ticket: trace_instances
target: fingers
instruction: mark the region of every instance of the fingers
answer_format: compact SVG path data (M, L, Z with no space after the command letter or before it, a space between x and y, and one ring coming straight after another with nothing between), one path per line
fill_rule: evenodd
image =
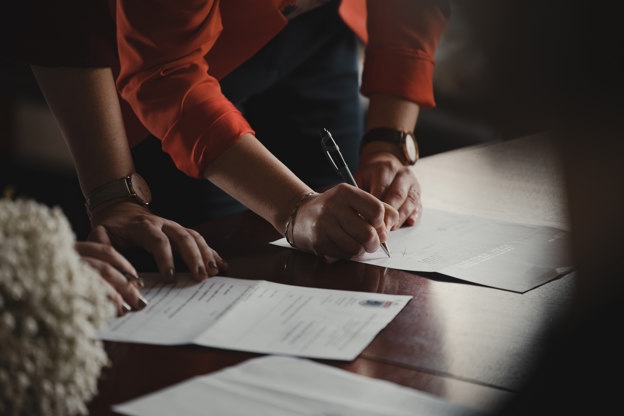
M383 175L378 176L369 181L369 188L361 188L369 191L373 195L383 201L385 201L386 196L390 187L393 182L394 178L394 173L385 171Z
M398 226L400 214L393 206L387 203L383 202L376 198L370 198L370 195L361 195L361 197L352 201L353 210L358 213L360 218L364 220L373 227L381 242L385 242L388 237L390 230Z
M412 188L408 193L408 197L405 205L408 205L405 212L409 211L409 205L415 206L415 208L407 217L404 224L408 226L412 226L417 225L420 221L422 217L422 201L420 193L416 188Z
M381 242L385 242L388 236L390 231L400 227L400 212L389 204L384 202L384 222L385 226L382 231L378 229L378 232L384 232L384 237ZM380 236L381 239L381 233Z
M387 188L383 197L384 202L396 208L399 214L398 221L391 229L396 229L404 225L413 225L418 221L421 209L420 186L418 181L411 171L398 172L392 182Z
M160 219L158 223L150 222L144 222L140 230L136 231L138 245L146 249L154 259L161 275L166 282L171 282L175 280L174 252L178 254L195 280L202 281L223 271L227 270L227 263L220 257L216 251L209 247L204 238L194 230L186 228L172 221Z
M319 255L335 258L349 258L368 252L375 252L388 237L389 229L386 225L386 217L388 222L393 223L397 221L399 216L398 211L366 192L346 184L341 184L336 186L301 206L297 215L294 227L295 240L300 247Z
M81 256L85 257L98 259L111 265L117 269L137 277L137 272L131 263L109 243L102 243L90 241L79 241L75 243L75 249Z
M227 263L220 257L216 251L209 247L204 238L194 230L186 228L179 224L153 214L148 210L135 204L117 204L98 212L97 218L92 218L94 226L89 236L90 240L111 244L117 247L137 246L147 251L154 259L160 274L165 282L173 282L175 278L175 265L174 254L178 254L196 281L200 281L227 269Z
M112 290L108 294L109 299L115 304L118 316L122 316L131 311L144 309L147 305L147 300L142 297L138 287L141 283L141 279L129 272L121 270L112 264L99 258L82 255L82 259L86 262L98 272L100 276Z
M217 275L221 271L227 270L227 264L216 251L209 247L204 238L195 230L185 228L174 222L167 221L163 227L163 232L167 236L170 243L174 246L189 269L194 279L198 281L202 281L209 277Z
M381 154L374 157L370 157L360 167L356 173L362 188L398 210L399 216L397 224L392 225L386 221L386 225L391 229L395 229L405 225L413 225L419 221L421 208L420 195L420 185L412 168L401 164L394 157L390 158L385 155Z
M364 215L353 210L340 220L338 227L331 228L336 231L329 236L335 247L332 252L339 253L341 258L358 256L366 252L375 252L379 247L380 243L387 238L387 232L384 225L377 227L373 227Z
M397 228L404 224L406 220L414 215L420 202L420 185L410 168L397 172L382 198L384 202L396 208L399 212L399 219Z

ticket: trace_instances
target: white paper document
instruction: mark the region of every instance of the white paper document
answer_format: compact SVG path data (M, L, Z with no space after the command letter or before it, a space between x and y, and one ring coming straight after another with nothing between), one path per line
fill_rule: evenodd
M416 415L439 416L476 416L485 414L475 410L457 405L432 395L382 380L375 379L304 359L291 357L263 356L208 375L196 377L156 392L113 407L115 412L136 416L157 416L161 415L192 416L214 415L227 416L269 415L274 416L412 416Z
M189 344L260 353L292 355L315 358L353 360L401 310L413 296L323 289L287 285L261 280L249 280L215 276L200 283L193 281L187 274L178 274L178 282L174 284L161 284L155 274L141 274L147 283L142 295L148 300L148 305L144 310L116 318L99 334L102 340L166 345Z
M390 258L381 250L351 260L355 261L414 272L435 272L463 280L488 286L522 293L547 282L572 270L572 263L569 251L569 232L555 228L520 224L431 209L426 209L419 225L399 229L391 232L387 244L391 254ZM284 238L271 243L285 247L291 247Z

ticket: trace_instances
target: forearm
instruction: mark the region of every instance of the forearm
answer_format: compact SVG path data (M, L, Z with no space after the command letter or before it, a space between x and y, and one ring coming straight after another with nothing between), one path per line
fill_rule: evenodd
M376 127L390 127L406 131L413 131L416 124L420 108L416 103L397 97L388 95L376 94L370 97L366 121L366 130Z
M313 190L298 178L282 163L274 156L252 135L246 134L208 166L204 173L205 178L209 180L273 225L280 233L284 233L284 227L292 209L303 194Z
M65 139L72 156L83 194L86 195L98 186L126 175L134 170L112 73L110 68L80 68L32 66L32 71Z
M415 127L419 114L420 108L416 103L397 97L379 94L371 95L367 113L365 131L378 127L388 127L404 131L413 131ZM382 151L396 152L396 146L390 143L378 141L367 144L361 155L364 156Z

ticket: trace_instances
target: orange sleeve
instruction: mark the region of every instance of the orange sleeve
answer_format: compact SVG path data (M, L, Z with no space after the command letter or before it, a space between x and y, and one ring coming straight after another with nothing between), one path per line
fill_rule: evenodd
M398 96L417 103L425 109L435 106L433 86L434 56L443 31L450 16L450 1L441 0L366 0L366 33L365 37L367 41L361 91L365 97L375 93ZM365 0L343 0L346 4L351 3L355 6Z
M222 93L217 79L210 75L205 56L220 35L222 26L218 0L188 0L172 2L167 0L153 0L148 7L143 3L131 0L117 0L114 12L117 25L117 43L120 67L117 84L122 97L127 101L142 124L154 135L162 140L163 150L169 154L178 168L190 176L200 178L206 166L243 134L253 131L240 112Z

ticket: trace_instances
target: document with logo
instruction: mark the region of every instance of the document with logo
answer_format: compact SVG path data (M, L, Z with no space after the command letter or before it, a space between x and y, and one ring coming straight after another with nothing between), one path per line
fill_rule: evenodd
M433 395L386 381L372 378L301 358L272 356L264 356L248 360L238 365L207 375L195 377L159 391L113 407L114 412L136 416L172 415L183 416L202 416L208 414L227 416L269 415L274 416L317 416L321 415L344 416L412 416L417 415L440 416L483 416L485 413L455 404Z
M387 244L391 255L390 259L382 250L351 259L355 261L414 272L435 272L463 280L488 286L522 293L570 272L573 268L569 248L569 233L565 230L544 226L527 225L432 209L426 209L419 225L399 229L391 232ZM284 238L271 243L285 247L291 247Z
M372 340L408 303L412 296L323 289L287 285L261 280L249 280L216 276L199 283L191 279L189 275L180 275L176 284L161 284L155 274L142 274L147 286L141 291L149 304L144 310L116 318L99 334L102 340L166 345L189 344L259 353L290 355L324 359L353 360Z

